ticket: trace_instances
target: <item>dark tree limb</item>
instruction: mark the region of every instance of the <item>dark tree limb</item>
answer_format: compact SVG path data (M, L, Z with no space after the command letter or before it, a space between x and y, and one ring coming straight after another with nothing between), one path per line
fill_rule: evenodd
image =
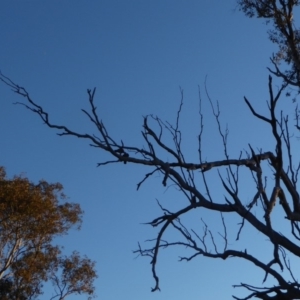
M284 297L297 294L300 288L293 275L291 282L284 279L275 266L291 270L287 260L286 251L300 258L300 228L298 224L300 217L299 195L297 191L297 178L300 167L299 161L297 169L293 169L292 149L288 120L282 113L277 117L277 106L286 84L282 85L276 94L273 89L271 76L268 83L269 97L268 107L270 115L266 117L257 113L246 97L245 102L255 118L268 124L275 143L274 149L256 151L249 143L249 152L241 151L235 159L230 156L227 143L229 130L221 124L219 104L215 107L206 89L206 95L209 101L223 147L223 159L205 161L203 151L205 145L202 138L204 130L203 115L201 109L201 96L199 91L200 110L200 131L198 137L198 153L199 161L189 163L182 150L182 135L179 126L183 106L183 91L180 90L181 100L177 115L175 127L155 116L146 116L143 123L142 138L145 145L132 146L111 136L105 125L98 115L94 101L96 89L87 91L90 110L82 110L96 130L96 134L77 132L66 126L52 123L47 112L32 99L26 89L19 86L0 73L0 79L24 99L20 104L39 116L45 125L58 131L58 135L62 136L66 135L88 140L90 145L110 154L113 159L98 163L98 167L113 163L138 164L150 168L137 185L137 190L150 177L159 172L162 176L161 184L165 187L174 185L186 200L181 208L173 212L159 205L163 213L146 224L159 229L156 237L148 242L153 243L152 247L145 249L139 244L135 252L142 256L151 257L151 269L155 284L152 291L160 290L159 277L156 270L160 250L175 246L183 246L193 252L190 256L180 257L180 261L190 261L199 256L225 259L232 257L243 259L256 266L264 273L263 282L270 276L277 280L278 286L260 289L247 284L240 284L252 293L246 298L272 299L274 293ZM241 219L235 239L239 241L245 223L264 235L271 243L273 247L267 262L251 255L250 250L228 249L232 242L225 220L226 215L236 215ZM223 232L215 236L203 219L203 234L185 225L184 220L195 208L201 213L208 210L219 214ZM282 207L283 219L291 223L291 237L282 234L274 228L273 213L277 201ZM247 173L254 182L257 188L250 194L250 204L240 192L241 169L244 177ZM166 230L174 230L180 234L182 240L171 242L165 239ZM217 184L226 194L223 199L216 199L213 190ZM220 179L212 183L207 174L217 170ZM167 145L164 138L166 133L171 136L173 144ZM267 179L271 170L273 176L269 181L273 186L267 187ZM286 165L284 153L287 153L288 160ZM158 126L158 131L153 128L153 123ZM160 153L164 153L166 159L161 158ZM296 128L300 127L296 122Z

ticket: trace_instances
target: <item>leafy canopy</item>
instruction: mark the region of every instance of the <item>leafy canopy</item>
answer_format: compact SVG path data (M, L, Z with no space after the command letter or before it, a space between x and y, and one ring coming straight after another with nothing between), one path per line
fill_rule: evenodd
M55 237L67 234L68 230L72 227L79 229L82 222L82 211L79 204L63 202L66 198L62 191L64 187L59 183L51 184L41 179L38 184L31 183L27 177L16 176L12 179L7 179L4 167L0 167L0 293L1 299L35 299L38 295L42 294L43 282L50 280L54 286L55 295L50 299L62 299L71 294L85 293L89 295L94 295L93 281L96 276L93 262L86 257L81 258L76 251L69 257L63 256L59 247L52 244Z

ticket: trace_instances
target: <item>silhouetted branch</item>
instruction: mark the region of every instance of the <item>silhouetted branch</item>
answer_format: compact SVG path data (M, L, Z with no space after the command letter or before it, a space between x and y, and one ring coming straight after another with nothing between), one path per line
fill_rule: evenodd
M218 134L222 143L223 159L204 161L203 152L205 145L203 140L204 120L201 108L201 97L199 89L199 108L200 124L198 138L198 161L190 162L183 152L182 141L182 133L180 129L180 118L183 113L183 92L180 88L181 97L175 125L153 116L145 116L143 121L142 140L144 144L132 146L115 137L111 136L104 123L97 114L97 109L94 102L96 90L87 90L89 105L89 110L82 110L96 130L96 134L82 133L73 130L66 126L52 123L47 112L32 99L26 89L19 86L0 73L0 79L26 100L18 103L37 115L49 127L57 130L60 136L68 135L88 140L90 145L110 154L113 159L98 163L98 167L114 163L142 165L150 169L137 184L137 191L148 178L157 173L161 174L160 184L166 187L175 186L186 201L174 212L158 203L162 213L147 224L158 229L155 239L147 240L153 245L145 249L140 244L134 253L151 258L151 269L155 284L152 291L160 290L157 267L160 250L175 246L184 247L191 251L190 255L179 257L180 261L190 261L196 257L220 258L224 260L230 257L240 258L254 265L264 272L263 282L271 275L277 282L278 286L261 288L242 283L241 286L252 292L245 298L276 299L273 294L280 296L298 296L300 288L293 275L285 253L289 252L300 258L299 240L300 236L300 204L297 184L300 162L294 167L295 159L292 155L291 135L288 119L282 112L277 117L277 105L286 86L285 82L275 93L270 76L268 83L269 99L268 103L269 117L258 114L245 96L245 102L255 118L268 124L275 146L267 151L257 150L250 143L247 151L239 151L235 159L229 152L228 141L229 129L221 125L219 103L215 106L206 89L205 90L218 130ZM240 239L243 229L246 224L263 235L273 245L267 261L251 255L251 249L239 250L237 243ZM209 211L220 214L221 233L216 234L202 218L203 230L202 234L186 225L186 217L194 210L201 212ZM274 221L274 208L276 203L280 203L282 219L291 223L291 231L288 235L280 233ZM240 220L233 241L225 222L225 214L237 216ZM167 230L176 231L181 238L176 241L168 241L165 234ZM277 270L277 266L290 272L293 282L286 281ZM242 196L240 186L247 184L248 194ZM296 129L300 129L299 113L296 108ZM215 194L216 189L224 191L224 197L218 198ZM248 188L248 182L255 182L254 191ZM166 134L171 140L171 144L166 144ZM211 174L217 175L213 181ZM153 124L159 129L154 129Z

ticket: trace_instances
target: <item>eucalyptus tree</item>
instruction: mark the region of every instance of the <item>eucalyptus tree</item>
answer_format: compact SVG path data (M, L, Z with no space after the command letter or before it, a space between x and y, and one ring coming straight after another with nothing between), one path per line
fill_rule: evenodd
M48 299L64 300L70 295L85 294L89 297L94 295L94 289L93 282L96 277L95 263L86 257L82 257L75 251L70 256L66 256L61 253L61 248L52 242L55 237L67 234L70 228L74 227L79 229L82 221L82 211L79 204L66 202L62 185L58 183L52 184L42 180L36 185L23 176L17 176L12 179L7 178L4 168L0 166L0 293L1 299L20 300L37 299L43 292L43 284L48 281L53 284L53 293Z

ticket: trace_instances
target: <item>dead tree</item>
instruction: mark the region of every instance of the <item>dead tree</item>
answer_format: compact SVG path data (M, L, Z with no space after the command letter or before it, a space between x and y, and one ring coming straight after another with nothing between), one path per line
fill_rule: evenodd
M237 299L300 299L300 287L288 257L300 258L300 201L297 187L300 163L293 155L292 138L293 130L300 130L300 112L295 105L295 123L289 121L289 116L277 108L280 101L287 101L285 96L289 96L291 86L299 87L300 61L299 49L300 37L294 24L293 13L294 7L299 6L299 1L291 0L239 0L239 8L251 17L257 16L273 22L273 29L270 33L270 39L279 46L279 52L271 57L274 70L270 69L270 73L282 80L279 88L274 88L271 75L268 80L268 115L261 115L245 96L244 100L255 119L268 125L270 134L276 146L270 149L256 150L254 146L249 144L248 150L242 151L235 159L229 156L227 137L229 132L221 128L219 108L214 106L207 92L223 146L224 154L220 160L206 161L203 157L203 116L200 110L201 125L198 140L198 161L190 162L182 149L182 139L179 123L183 100L179 108L175 126L152 115L144 117L142 134L143 142L140 146L131 146L112 136L97 113L95 103L95 89L87 91L90 110L81 110L95 127L98 134L80 133L66 126L52 123L48 114L39 104L32 99L26 89L20 86L1 73L0 79L16 93L24 97L24 101L19 103L40 117L47 126L58 131L59 136L72 136L87 140L90 145L110 154L113 159L97 163L101 166L116 163L142 165L149 170L137 185L137 190L150 177L158 173L162 175L161 185L165 186L174 185L186 199L185 204L176 211L172 211L158 203L161 207L162 213L147 224L159 229L157 236L150 241L151 245L147 248L140 244L135 252L142 256L150 257L152 273L155 283L152 292L160 289L157 267L157 259L161 250L172 247L185 247L190 254L179 259L183 261L190 261L199 256L224 260L233 257L245 260L262 271L262 280L265 285L270 277L277 283L270 286L256 286L246 283L241 283L233 287L243 287L249 291L249 295L244 298L233 297ZM273 245L267 261L253 254L250 248L240 250L234 243L225 222L232 216L236 216L241 222L234 233L236 241L240 239L246 224L264 236ZM207 224L202 220L203 231L196 230L184 224L184 217L196 210L215 212L220 218L223 231L221 235L222 247ZM282 218L290 226L288 232L279 232L275 225L274 206L280 205ZM217 177L213 181L218 181L225 194L224 199L215 199L212 192L212 183L207 176L217 170ZM241 175L254 183L255 188L249 191L251 201L246 202L239 189L242 183ZM175 241L168 241L165 235L167 229L175 230L181 238ZM170 135L173 141L172 145L166 143L166 134ZM279 63L283 60L286 64L286 69L281 71ZM162 160L162 152L167 159Z
M246 97L244 100L255 117L268 124L276 144L275 149L257 152L249 144L249 149L235 159L229 158L227 147L227 132L223 132L221 126L219 118L219 110L213 108L213 112L220 131L220 136L223 142L225 156L222 160L206 162L202 159L202 145L203 123L198 137L199 147L199 162L189 162L182 151L181 134L179 127L179 120L182 106L181 102L175 127L154 116L148 116L144 117L142 136L144 140L144 147L130 146L113 138L97 114L94 102L95 90L87 90L90 107L90 111L82 110L97 129L98 135L76 132L65 126L52 123L47 112L32 99L25 88L19 86L1 74L1 80L11 87L16 93L24 97L26 102L18 102L38 115L48 127L58 130L61 136L69 135L88 140L92 147L96 147L111 154L113 160L98 163L99 166L115 163L128 163L141 164L151 169L137 185L137 190L150 177L158 172L162 174L162 186L173 184L178 188L186 198L186 205L174 213L161 206L162 214L147 224L159 228L159 232L149 249L140 247L135 251L142 256L147 256L151 258L152 271L155 282L154 291L159 290L159 279L156 269L158 255L161 249L171 247L184 247L193 251L192 255L179 259L189 261L198 256L226 259L230 257L235 257L243 259L253 264L264 272L264 281L271 275L277 282L276 286L261 288L244 283L239 284L252 292L246 299L254 297L262 299L300 299L300 286L294 276L287 257L288 252L300 258L300 247L298 246L300 238L300 208L299 195L297 191L297 183L300 166L298 161L296 166L293 160L288 117L281 112L278 119L276 108L281 96L287 86L285 82L275 94L272 84L271 75L269 79L269 116L260 115L252 106ZM238 250L230 247L224 214L228 215L233 214L238 215L241 221L235 237L239 239L245 222L267 237L274 246L269 261L265 262L252 255L248 249ZM204 223L204 228L202 234L186 227L182 221L183 217L196 209L214 211L221 215L224 232L222 236L224 247L220 250L208 226ZM211 195L211 185L207 179L207 175L211 170L226 168L226 177L219 171L219 181L227 194L222 203L213 199ZM251 203L245 203L243 196L239 194L239 172L242 167L255 182L256 188L252 193L252 199ZM276 202L280 204L286 221L290 223L291 231L289 238L273 228L272 212ZM169 227L181 234L182 239L174 242L169 242L164 238L164 234ZM288 269L294 281L287 281L276 268L276 264L281 270ZM168 145L164 143L165 130L173 137L173 145ZM272 182L272 187L267 186L265 176L270 177L269 168L271 168L273 177L268 182ZM151 119L161 128L157 133L149 124ZM257 205L263 213L261 218L252 212ZM168 154L168 160L162 160L157 153L163 151ZM296 109L296 125L298 129L299 116ZM208 236L213 246L212 250L208 245ZM200 179L204 185L204 189L199 188Z

